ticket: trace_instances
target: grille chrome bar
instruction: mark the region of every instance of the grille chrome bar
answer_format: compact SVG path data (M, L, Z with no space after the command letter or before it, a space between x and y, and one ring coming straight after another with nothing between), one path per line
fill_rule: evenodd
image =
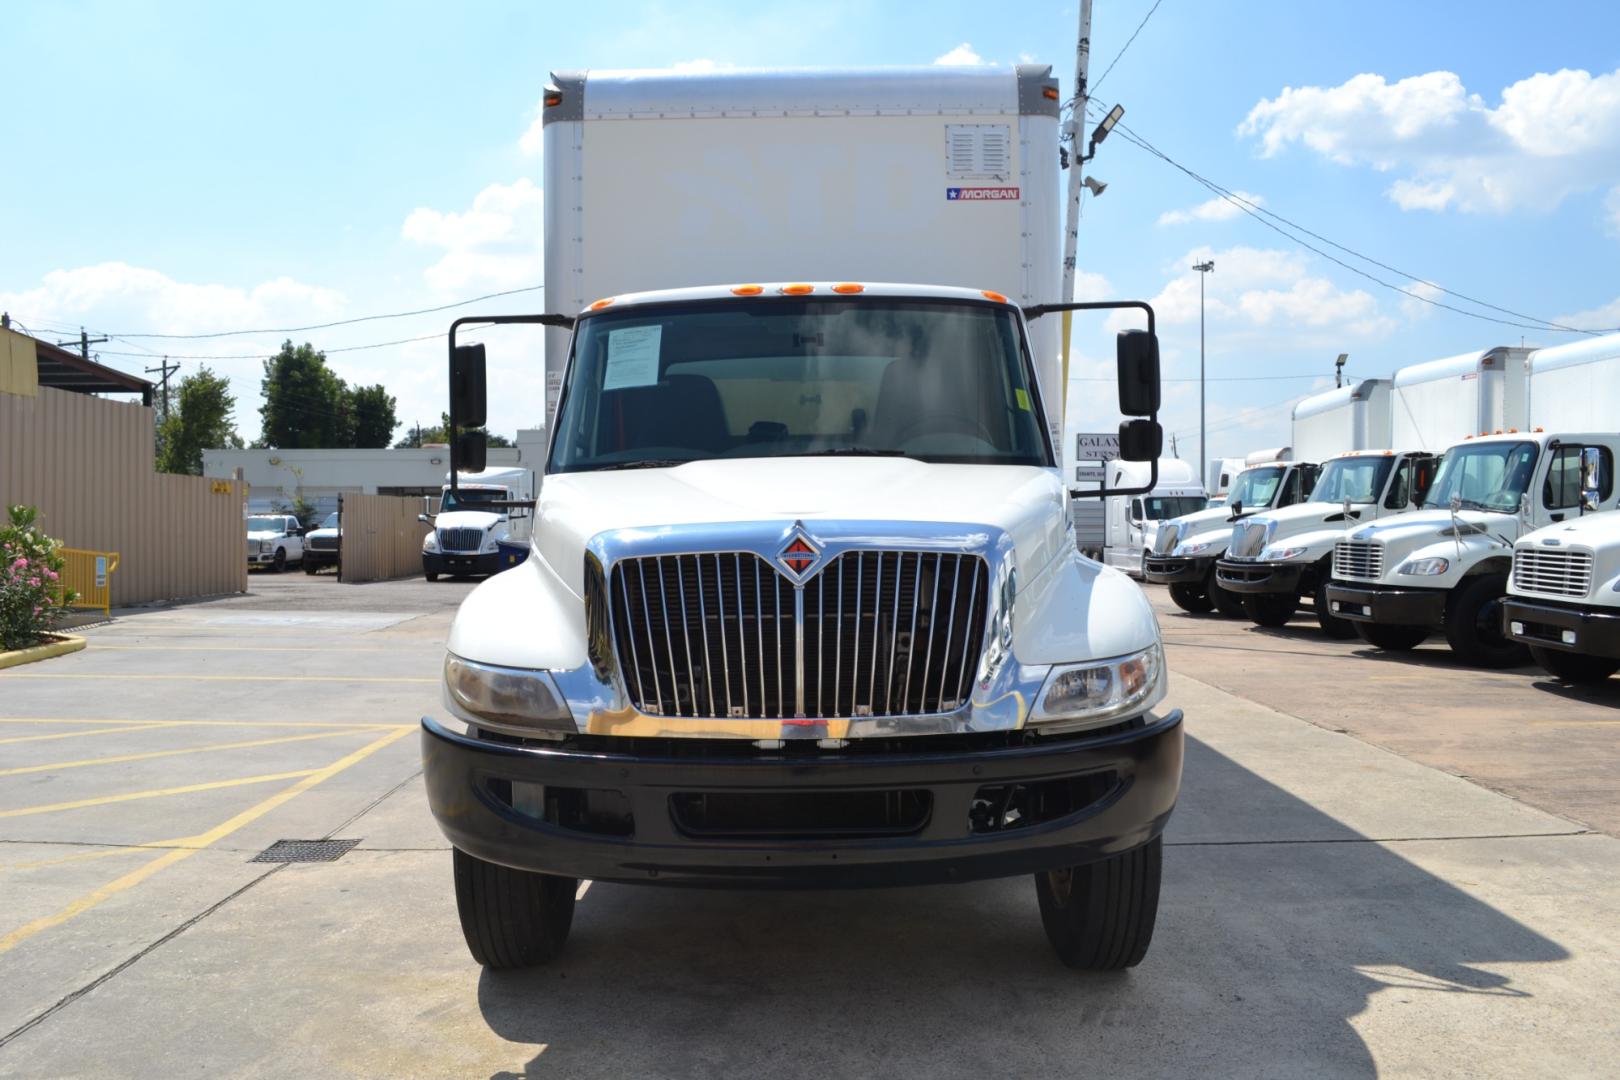
M1591 590L1593 567L1592 553L1573 550L1549 550L1534 548L1521 548L1515 551L1512 567L1513 583L1516 589L1528 592L1570 597L1585 597Z
M1375 542L1341 540L1335 544L1333 556L1333 574L1334 578L1375 580L1383 575L1383 546Z

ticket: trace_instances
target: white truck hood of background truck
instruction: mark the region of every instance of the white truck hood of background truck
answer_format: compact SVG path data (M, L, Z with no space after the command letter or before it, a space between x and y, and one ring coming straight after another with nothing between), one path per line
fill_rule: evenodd
M1550 525L1527 534L1515 543L1515 553L1525 549L1566 550L1590 553L1593 557L1591 583L1584 599L1604 607L1620 607L1620 510L1587 514L1575 519ZM1514 576L1509 579L1509 594L1540 598L1546 597L1566 602L1582 599L1565 594L1545 593L1517 587Z
M1455 517L1461 536L1453 536L1453 517L1450 510L1409 511L1347 531L1342 535L1345 540L1380 543L1383 548L1383 574L1380 580L1388 584L1419 588L1449 588L1460 580L1468 568L1490 555L1508 556L1519 531L1519 520L1516 514L1460 509ZM1402 564L1418 558L1444 558L1451 564L1445 573L1433 575L1409 575L1396 573Z
M486 533L493 528L506 522L502 515L488 511L466 510L453 510L440 513L433 519L435 529L464 528L475 528Z
M1175 541L1175 552L1190 544L1211 543L1217 546L1200 552L1195 557L1202 558L1221 554L1230 542L1231 527L1234 523L1231 505L1222 505L1173 519L1178 526L1178 531ZM1246 516L1237 520L1248 520Z
M1127 654L1158 641L1158 627L1143 592L1123 574L1082 559L1070 541L1060 481L1052 470L1033 467L929 464L906 458L758 458L701 461L670 468L551 474L542 483L533 545L539 557L484 582L465 600L450 633L449 651L484 663L568 671L586 664L583 589L584 551L593 536L615 530L646 530L649 537L676 526L770 521L801 522L813 537L818 521L870 523L879 537L886 522L896 526L895 547L907 546L906 530L914 523L978 525L1001 530L1013 545L1017 570L1013 650L1022 665L1079 661Z
M1326 553L1336 541L1344 535L1346 527L1354 528L1370 519L1377 509L1376 504L1351 504L1352 515L1360 512L1361 518L1344 516L1342 504L1308 501L1263 512L1242 520L1251 523L1275 523L1266 540L1266 547L1273 547L1286 540L1294 547L1305 547L1315 550L1314 558ZM1256 553L1255 558L1260 558L1264 551ZM1306 561L1297 556L1293 561Z

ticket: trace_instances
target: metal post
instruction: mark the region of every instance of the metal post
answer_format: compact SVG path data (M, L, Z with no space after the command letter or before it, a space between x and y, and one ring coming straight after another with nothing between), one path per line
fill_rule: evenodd
M1201 480L1206 479L1207 463L1206 421L1205 366L1205 294L1204 283L1205 275L1214 269L1213 259L1193 265L1192 269L1200 273L1200 436L1199 475Z
M1077 266L1077 234L1082 186L1083 158L1081 133L1086 117L1092 12L1092 0L1081 0L1076 65L1075 94L1067 129L1070 158L1060 300L1065 303L1073 301ZM1072 312L1062 313L1061 385L1057 390L1058 415L1065 424L1068 385Z

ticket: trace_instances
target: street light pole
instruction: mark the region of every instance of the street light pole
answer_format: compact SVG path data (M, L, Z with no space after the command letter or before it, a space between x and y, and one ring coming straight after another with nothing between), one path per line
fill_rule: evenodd
M1192 269L1200 273L1200 458L1200 468L1199 475L1201 483L1207 479L1206 409L1205 388L1205 325L1204 286L1205 276L1214 269L1213 259L1193 265Z

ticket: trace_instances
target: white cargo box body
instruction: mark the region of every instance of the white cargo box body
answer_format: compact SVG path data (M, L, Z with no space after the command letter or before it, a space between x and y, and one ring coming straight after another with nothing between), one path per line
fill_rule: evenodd
M544 110L546 311L572 315L598 299L631 292L703 285L781 281L872 281L957 286L998 291L1021 305L1060 301L1059 103L1056 82L1046 64L1009 68L931 68L857 71L741 71L690 75L665 72L557 73L553 85L562 100ZM1060 385L1060 320L1054 316L1031 324L1032 343L1055 446L1061 444L1063 397ZM569 336L562 330L547 331L547 416L554 411Z
M1616 431L1620 422L1620 334L1612 334L1560 346L1536 350L1528 360L1528 424L1552 431Z
M1391 394L1391 446L1439 452L1468 436L1528 426L1525 393L1525 371L1529 348L1500 347L1417 364L1396 371Z
M1294 406L1292 425L1292 446L1301 461L1322 462L1339 453L1358 450L1392 449L1390 410L1391 379L1365 379L1308 397Z

